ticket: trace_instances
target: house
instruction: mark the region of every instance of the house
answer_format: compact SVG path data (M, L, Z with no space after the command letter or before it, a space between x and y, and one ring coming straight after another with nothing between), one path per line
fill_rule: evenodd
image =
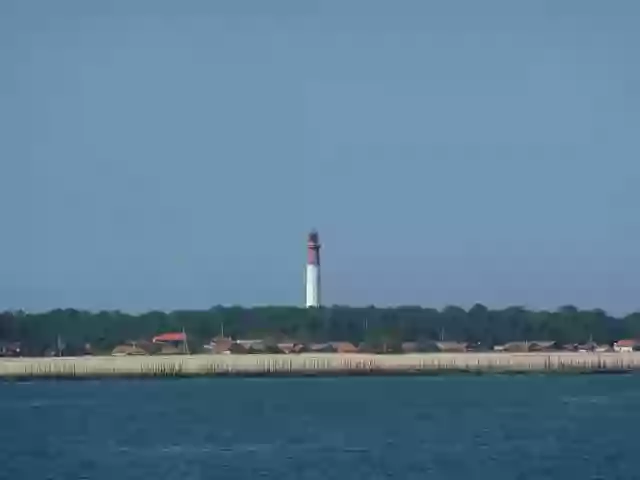
M246 354L250 353L248 348L243 345L236 343L238 342L233 342L228 348L228 350L222 350L217 353L230 354Z
M313 344L309 344L307 348L309 352L314 353L334 353L335 351L331 343L311 343Z
M573 352L577 351L578 347L578 345L576 344L565 344L561 346L561 349L562 351Z
M497 346L493 349L497 351L518 352L535 352L548 351L557 349L557 345L555 341L543 340L537 340L535 341L521 341L509 342L502 346Z
M186 333L184 332L171 332L158 335L153 337L151 343L154 344L159 345L159 351L158 353L167 355L172 354L188 353L189 352Z
M21 345L18 341L13 343L4 343L0 344L0 357L17 357L21 355Z
M153 343L170 343L174 342L177 343L182 342L186 342L187 338L185 332L170 332L155 336L152 340Z
M467 348L467 344L465 343L449 341L443 341L441 342L436 342L436 346L437 346L439 351L444 352L466 352Z
M245 349L247 353L255 354L262 353L270 353L270 348L264 340L236 340L236 344L240 346L241 348Z
M403 353L402 342L393 340L394 341L388 341L381 340L377 341L368 341L360 343L357 349L354 353L381 354L394 354ZM407 344L406 348L410 348Z
M631 339L622 339L624 340L619 340L613 344L613 350L620 353L633 352L638 346L638 341Z
M304 351L305 347L303 344L294 342L288 342L286 343L278 343L277 346L278 349L281 353L288 354L302 353Z
M542 340L538 340L536 341L528 341L528 351L533 352L549 351L558 349L556 341Z
M466 351L471 352L488 352L488 351L492 350L492 345L488 343L484 343L479 341L475 342L469 343L466 346Z
M527 352L529 351L529 347L528 342L522 342L518 341L520 342L509 342L504 345L504 351L509 352Z
M205 345L205 348L211 350L211 353L220 354L243 353L267 353L267 347L265 344L264 340L251 339L245 340L232 340L232 338L219 336L214 338L209 345Z
M209 344L204 345L204 349L209 350L214 354L227 354L231 353L231 347L235 343L231 338L222 336L217 336L212 339ZM243 346L242 349L246 351Z
M420 344L417 342L403 342L401 345L401 349L403 353L415 353L420 351Z
M428 340L422 340L418 341L412 341L402 342L400 345L400 349L402 353L435 353L451 349L448 351L459 351L463 347L456 342L439 342ZM449 343L456 346L452 347ZM442 351L441 347L446 349ZM439 347L439 343L443 344Z
M277 346L278 350L282 353L286 354L295 353L294 350L296 346L296 344L291 342L286 342L288 343L278 343Z
M329 342L334 351L338 353L358 353L358 349L353 343L347 342Z
M373 344L370 342L363 342L359 344L358 349L358 353L362 353L371 354L379 353L379 349Z
M601 351L603 350L598 350L599 348L598 344L592 341L589 341L588 343L582 344L577 345L577 351L583 353L588 352L592 352Z
M186 353L184 349L171 344L163 344L160 349L159 354L162 355L177 355Z
M239 339L234 342L244 347L248 350L253 347L263 345L264 341L260 339Z
M119 345L114 348L111 354L113 356L121 356L142 355L149 355L146 351L139 347L135 345Z

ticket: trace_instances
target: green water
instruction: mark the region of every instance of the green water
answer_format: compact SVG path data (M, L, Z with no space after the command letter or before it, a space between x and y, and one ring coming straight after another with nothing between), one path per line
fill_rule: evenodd
M125 380L12 383L0 383L0 478L29 480L56 479L253 479L257 478L300 479L525 479L637 479L637 431L640 426L640 375L532 376L496 376L233 379Z

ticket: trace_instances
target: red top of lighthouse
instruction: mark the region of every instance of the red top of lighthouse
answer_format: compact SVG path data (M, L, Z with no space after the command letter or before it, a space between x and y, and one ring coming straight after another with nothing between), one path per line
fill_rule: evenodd
M308 243L307 247L308 259L307 263L310 265L319 265L320 263L319 253L321 246L319 242L319 236L317 230L312 230L308 236Z
M309 245L315 245L319 246L319 235L317 231L316 230L312 230L308 235L308 241Z

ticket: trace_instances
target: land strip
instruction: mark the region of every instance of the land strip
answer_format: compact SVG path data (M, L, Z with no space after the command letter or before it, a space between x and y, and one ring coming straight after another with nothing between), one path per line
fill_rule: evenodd
M546 352L542 353L441 353L376 355L372 354L289 354L221 355L125 356L121 357L97 356L75 357L19 358L0 358L0 378L78 378L143 377L287 375L430 374L465 372L490 373L578 372L585 373L608 372L623 372L640 370L640 352L626 353L595 353Z

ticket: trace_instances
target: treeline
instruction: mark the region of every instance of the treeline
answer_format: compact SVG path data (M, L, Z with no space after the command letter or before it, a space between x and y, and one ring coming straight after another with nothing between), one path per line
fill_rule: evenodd
M96 313L71 309L61 309L43 313L5 312L0 315L0 343L20 342L23 354L40 355L63 344L66 352L81 351L88 343L94 352L106 352L123 343L147 340L160 333L185 330L192 351L196 351L220 333L236 339L271 339L275 341L323 342L330 341L366 342L371 344L427 340L458 341L484 345L488 347L514 341L554 340L560 344L583 343L590 340L602 344L609 344L621 338L640 338L640 312L617 319L600 310L580 310L570 305L554 311L531 311L520 307L492 310L478 304L468 310L457 307L448 307L441 310L417 307L377 308L353 308L336 306L318 309L305 309L285 307L242 308L238 307L214 307L205 311L150 312L136 315L116 311Z

